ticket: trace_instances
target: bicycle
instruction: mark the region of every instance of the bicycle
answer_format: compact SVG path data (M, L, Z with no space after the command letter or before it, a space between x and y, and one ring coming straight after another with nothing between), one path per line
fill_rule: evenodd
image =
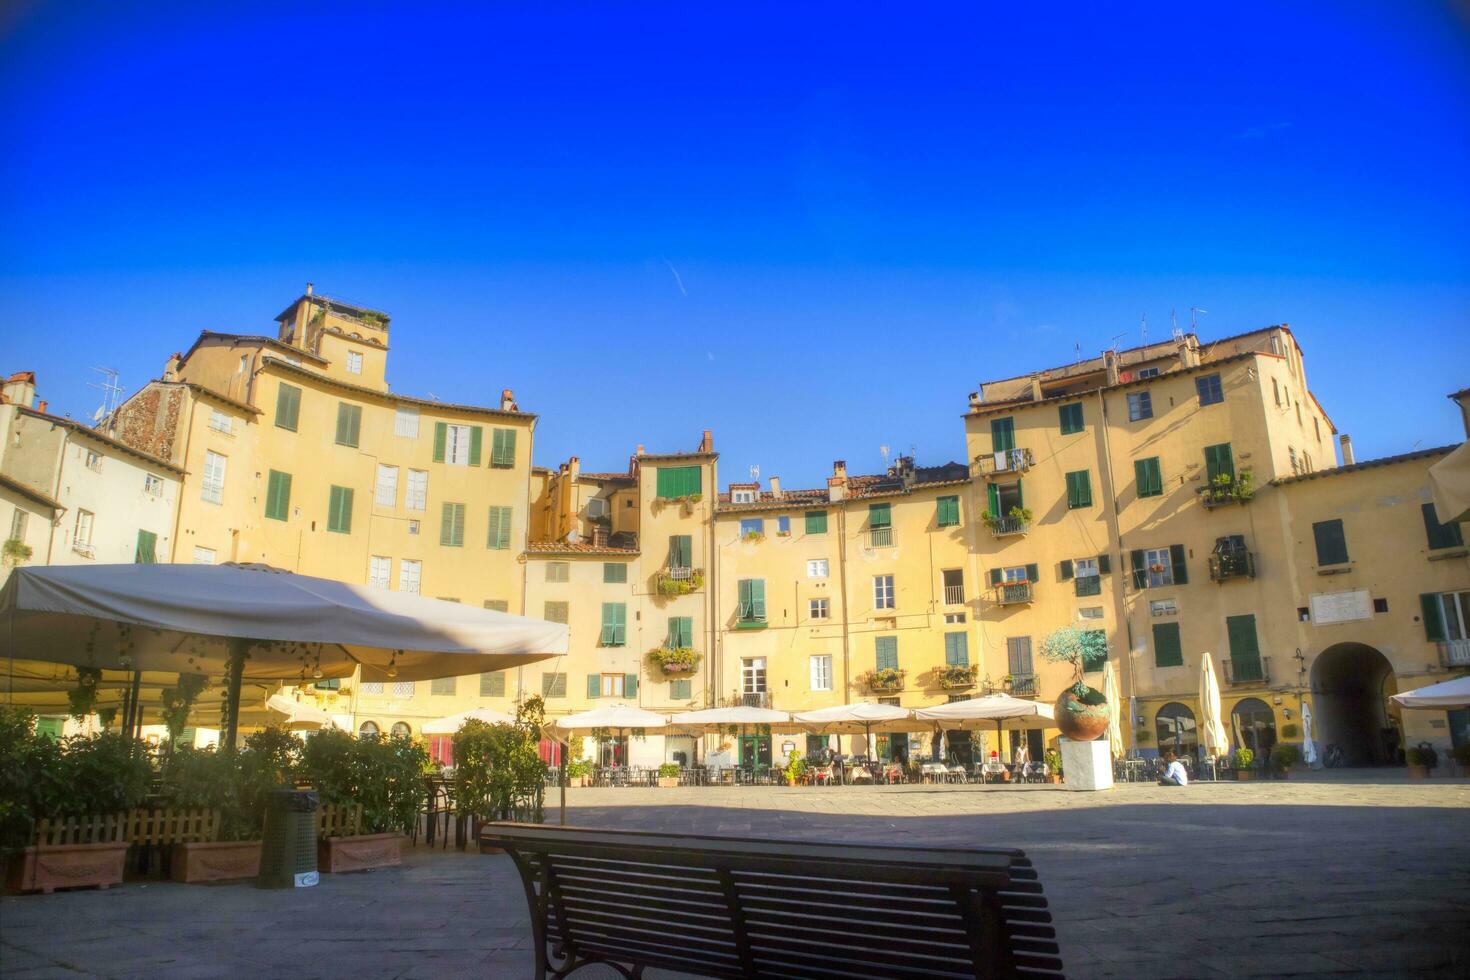
M1342 750L1335 742L1327 745L1323 753L1323 765L1327 768L1338 768L1343 766L1344 762Z

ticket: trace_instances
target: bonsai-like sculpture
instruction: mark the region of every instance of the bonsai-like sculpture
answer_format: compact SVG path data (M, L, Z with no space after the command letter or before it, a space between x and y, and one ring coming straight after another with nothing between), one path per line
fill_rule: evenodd
M1106 660L1106 636L1100 631L1083 631L1067 626L1052 632L1042 643L1040 650L1043 659L1053 663L1068 663L1074 666L1074 683L1063 691L1055 703L1055 718L1057 726L1065 737L1074 741L1093 741L1107 730L1109 719L1108 703L1102 692L1087 685L1083 678L1086 662Z

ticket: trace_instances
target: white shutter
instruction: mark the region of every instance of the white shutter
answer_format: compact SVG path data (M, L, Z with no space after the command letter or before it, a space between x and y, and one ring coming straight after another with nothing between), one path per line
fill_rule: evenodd
M385 507L396 507L397 497L398 467L379 464L377 468L376 489L375 496L377 505Z
M408 438L417 438L419 434L419 413L416 408L406 407L399 407L396 412L395 421L395 435Z
M206 456L202 485L201 496L206 502L221 503L225 479L227 460L225 456L209 451Z
M406 593L419 594L421 581L421 561L413 560L402 560L400 564L400 579L399 590Z
M390 557L370 556L369 583L373 587L386 590L391 588L391 569L392 561Z
M428 475L427 471L409 470L405 501L405 507L410 510L423 511L426 507L426 491Z

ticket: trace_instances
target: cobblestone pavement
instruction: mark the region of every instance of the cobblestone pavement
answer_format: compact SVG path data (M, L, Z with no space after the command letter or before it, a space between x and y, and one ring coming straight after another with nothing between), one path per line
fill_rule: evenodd
M1467 976L1470 967L1470 780L1407 782L1393 772L1287 782L1198 784L1185 790L1131 784L1103 794L1070 793L1059 787L733 788L569 791L569 823L831 840L1021 846L1034 857L1052 905L1069 975L1083 977ZM13 978L100 975L122 977L352 977L529 976L531 959L525 897L508 859L418 847L400 869L323 877L320 887L279 893L244 885L188 886L141 880L113 889L0 899L0 977ZM596 967L577 976L612 976Z

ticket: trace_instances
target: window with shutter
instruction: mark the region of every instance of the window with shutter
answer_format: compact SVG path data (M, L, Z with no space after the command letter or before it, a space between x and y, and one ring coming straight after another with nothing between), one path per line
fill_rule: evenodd
M137 538L135 548L135 563L151 564L157 562L156 550L157 536L154 532L140 529L137 533Z
M1323 566L1349 563L1349 558L1342 519L1331 520L1312 523L1318 564Z
M828 529L827 511L807 511L805 515L805 534L826 534Z
M469 431L469 452L468 465L478 467L481 463L483 435L483 428L479 426L468 427Z
M670 680L670 700L688 700L692 699L692 683L689 678Z
M948 666L969 666L967 634L962 632L948 632L944 634L945 644L945 659Z
M624 675L623 680L623 696L627 698L634 698L637 696L639 680L637 673L629 673Z
M602 678L600 674L588 674L586 684L586 696L590 699L596 699L602 695Z
M549 583L564 583L569 581L570 562L546 562L545 575L545 581Z
M270 469L268 475L265 517L273 520L284 521L288 520L292 478L290 474Z
M494 468L513 468L515 464L517 434L516 430L496 428L492 432L492 451L490 465Z
M1435 549L1462 547L1464 543L1459 523L1441 524L1438 519L1435 505L1431 502L1420 505L1426 532L1428 548Z
M1129 393L1127 398L1129 421L1139 421L1149 419L1153 417L1150 392L1144 390L1143 392Z
M1210 374L1195 378L1200 405L1204 406L1224 402L1220 374Z
M993 453L1008 452L1015 448L1014 427L1014 420L1009 418L991 420L992 436L992 449Z
M686 570L692 568L692 535L674 535L669 537L668 563L671 570Z
M505 675L504 671L487 672L480 675L480 697L503 697L505 693Z
M1065 473L1068 505L1069 509L1077 509L1092 506L1092 500L1089 471L1084 470Z
M483 609L505 613L509 611L509 605L507 600L499 599L487 599L482 602Z
M1204 451L1206 466L1206 477L1210 484L1215 484L1218 478L1223 477L1227 480L1233 482L1235 477L1232 447L1230 443L1205 446Z
M893 636L880 636L875 638L875 652L876 670L898 669L898 638Z
M457 677L432 678L431 685L431 695L448 696L452 696L456 693L457 685Z
M603 577L604 583L613 584L623 584L627 582L628 565L623 562L604 562L603 567Z
M869 527L875 529L892 527L891 505L886 503L869 505Z
M426 510L428 471L414 470L409 470L404 503L406 510L422 511Z
M1186 550L1182 544L1170 545L1169 551L1170 565L1170 571L1172 578L1172 584L1178 585L1187 584L1188 580L1186 561Z
M602 603L602 613L600 642L602 646L609 647L624 646L626 642L626 603Z
M297 431L299 422L299 410L301 394L301 389L295 386L283 383L278 386L274 425L280 428L292 431Z
M395 436L410 438L417 438L419 433L419 413L417 408L400 406L395 411Z
M336 429L335 442L339 445L354 447L359 445L362 410L360 406L351 405L344 402L339 402Z
M335 485L330 487L329 506L328 531L338 533L350 533L353 504L353 489L341 487Z
M766 619L765 596L765 584L763 579L744 579L737 582L739 605L739 619L741 623L764 624Z
M1155 655L1155 662L1157 667L1183 666L1182 648L1179 623L1175 622L1154 623L1152 627Z
M1436 593L1420 594L1422 618L1425 631L1426 639L1430 641L1441 641L1446 640L1440 595Z
M487 542L487 548L494 550L506 550L510 548L512 515L512 508L508 506L491 506L489 510L489 526Z
M434 425L434 440L432 458L434 462L444 462L447 448L447 423L437 421Z
M960 524L959 507L959 498L956 494L952 496L942 496L937 499L937 508L936 521L938 527L952 527Z
M1033 664L1031 644L1031 636L1007 637L1008 672L1015 678L1029 678L1033 673Z
M665 499L674 499L702 492L701 467L697 466L661 467L657 469L656 484L656 496Z
M1231 658L1235 675L1239 679L1260 678L1260 654L1258 644L1255 619L1253 613L1227 617L1227 634Z
M1159 457L1151 457L1135 461L1135 477L1137 494L1140 498L1158 496L1162 495L1163 489L1161 470Z
M543 608L543 618L549 622L564 624L569 623L569 603L565 601L545 601Z
M1081 403L1073 403L1059 406L1060 433L1064 435L1077 433L1084 429L1083 415L1083 407Z
M562 672L544 672L542 676L542 694L544 698L566 698L566 685L567 675Z
M400 561L399 591L412 594L419 594L421 589L422 569L422 562L417 560L405 560Z
M669 617L666 645L671 649L688 648L693 646L693 618L685 615L680 617Z
M441 507L441 530L440 545L448 547L463 547L465 526L465 504L446 502Z

